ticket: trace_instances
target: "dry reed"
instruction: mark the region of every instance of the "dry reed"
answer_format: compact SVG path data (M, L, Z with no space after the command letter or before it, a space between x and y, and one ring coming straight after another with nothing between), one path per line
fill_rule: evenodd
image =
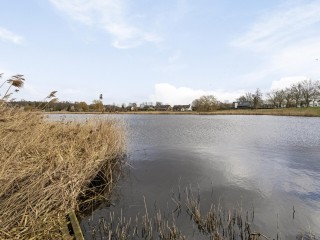
M242 203L231 210L224 209L220 204L216 205L212 203L209 209L200 208L200 190L196 194L191 187L187 187L183 193L180 192L180 185L178 194L172 192L173 196L171 198L173 205L166 210L155 207L155 211L148 211L145 197L143 197L144 205L144 212L141 216L139 211L138 215L133 215L132 218L123 216L122 208L116 212L111 210L106 212L106 214L99 214L99 218L98 222L94 217L88 219L86 224L88 227L84 227L84 231L90 239L111 239L109 240L140 239L179 240L194 239L198 237L202 239L215 240L248 240L283 239L277 228L276 238L269 237L260 232L254 231L254 207L250 212L242 208ZM296 239L301 240L306 239L315 240L319 239L310 232L305 232L296 235ZM190 221L181 226L181 220L179 223L179 218L183 218L187 216L190 216ZM182 232L188 230L193 229L195 225L198 231L186 235ZM186 215L179 213L181 210L188 214Z
M91 203L102 197L110 200L114 185L119 175L119 170L123 162L122 158L125 148L124 127L115 120L90 120L83 123L71 122L52 122L45 120L41 114L33 112L26 112L20 109L10 107L4 102L0 103L0 227L0 239L60 239L62 235L60 228L65 222L65 217L69 212L84 209Z
M249 219L249 212L242 211L242 207L227 211L223 210L220 204L216 207L212 204L209 210L204 215L200 205L200 195L199 190L196 196L190 187L186 188L184 192L185 198L181 199L180 186L179 188L178 198L172 196L173 208L168 212L155 208L154 212L150 214L148 211L146 201L144 197L144 212L143 216L135 215L135 222L131 222L131 218L127 219L122 215L122 209L119 218L115 217L115 212L109 212L109 216L100 216L98 225L96 224L91 225L89 218L89 222L90 230L92 239L110 239L114 240L127 239L148 239L171 240L183 240L188 239L178 227L177 222L179 217L183 217L179 211L184 210L191 219L190 224L194 223L197 228L200 235L212 240L241 240L270 239L261 233L252 231L251 227L253 219ZM192 226L184 226L184 230L189 227ZM177 211L177 205L180 207Z

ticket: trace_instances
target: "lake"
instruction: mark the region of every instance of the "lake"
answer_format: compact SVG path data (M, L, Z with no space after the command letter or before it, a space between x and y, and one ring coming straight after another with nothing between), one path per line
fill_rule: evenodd
M93 238L89 230L103 218L108 219L111 211L117 216L135 219L135 215L144 214L146 205L150 216L159 209L163 209L170 219L175 205L173 199L180 193L184 196L189 190L201 199L201 208L204 212L209 209L210 205L219 206L226 211L240 208L248 210L252 223L251 228L271 238L292 239L299 233L313 232L319 238L320 229L320 118L260 116L212 116L190 115L111 115L123 120L127 125L128 157L128 165L116 191L113 206L109 207L102 206L81 221L81 226L87 239ZM176 216L176 224L188 239L209 239L207 235L199 234L194 224L182 208L180 216ZM83 119L89 115L66 115L67 119ZM60 115L50 115L50 118L58 118Z

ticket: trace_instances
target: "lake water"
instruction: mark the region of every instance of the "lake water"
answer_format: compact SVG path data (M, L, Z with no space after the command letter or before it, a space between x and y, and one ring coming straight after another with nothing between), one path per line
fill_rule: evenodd
M276 240L277 234L283 239L295 239L296 234L311 231L319 238L320 229L320 118L290 117L260 116L212 116L190 115L115 115L114 117L123 119L127 126L128 136L128 158L130 166L126 167L125 173L116 192L113 207L101 207L94 211L92 215L82 220L81 224L87 239L91 238L88 222L91 218L91 225L97 224L99 218L108 217L111 211L126 217L132 217L145 211L144 196L150 213L157 209L161 208L171 211L173 191L176 195L180 186L182 195L188 187L201 196L201 208L208 209L211 203L222 206L223 209L244 208L254 214L252 229ZM188 239L208 239L208 237L197 234L195 227L183 211L177 219L177 225ZM67 115L67 118L84 118L89 116L83 115Z

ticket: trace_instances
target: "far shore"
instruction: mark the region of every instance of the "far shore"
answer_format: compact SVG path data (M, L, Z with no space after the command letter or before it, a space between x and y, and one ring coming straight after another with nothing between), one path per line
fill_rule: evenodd
M307 108L289 108L267 109L239 109L223 110L219 110L212 112L207 112L185 111L181 112L175 111L138 111L116 112L70 112L66 111L44 112L47 114L108 114L112 115L115 114L129 114L152 115L261 115L284 116L292 116L315 117L320 117L320 107L311 107Z

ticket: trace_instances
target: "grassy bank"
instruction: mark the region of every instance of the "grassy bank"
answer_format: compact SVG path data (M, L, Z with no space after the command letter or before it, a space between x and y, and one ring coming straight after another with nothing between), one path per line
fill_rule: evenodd
M165 111L141 111L119 112L106 112L103 114L130 114L153 115L263 115L286 116L293 116L316 117L320 117L320 107L310 107L308 108L291 108L269 109L241 109L223 110L219 110L212 112L203 112L187 111L183 112ZM49 114L102 114L97 112L46 112Z
M96 115L105 114L109 115L118 114L130 114L137 115L135 114L146 115L193 115L198 114L197 112L187 111L183 112L165 111L136 111L118 112L77 112L59 111L55 111L51 112L44 112L47 114L89 114Z
M11 108L0 102L0 227L0 239L28 239L32 238L41 239L61 239L61 228L65 223L65 217L69 212L83 210L101 197L109 200L123 162L120 158L124 152L125 146L123 126L114 120L94 120L83 123L69 122L50 122L44 119L41 114L28 112L15 108Z
M315 117L320 117L320 108L318 107L311 107L307 108L290 108L270 109L242 109L224 110L208 113L198 113L200 114L207 115L205 114L212 115L263 115L284 116L294 116Z

